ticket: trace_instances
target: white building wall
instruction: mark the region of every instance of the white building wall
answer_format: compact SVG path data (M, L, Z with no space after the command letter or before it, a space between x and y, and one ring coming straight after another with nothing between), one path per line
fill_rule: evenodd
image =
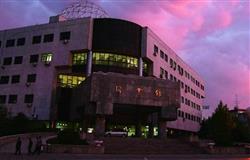
M202 84L204 87L204 82L202 78L189 66L169 47L155 34L148 28L143 28L144 32L146 35L146 57L153 61L153 75L160 78L160 68L162 68L166 71L168 72L168 79L170 79L170 74L171 74L177 78L175 79L182 81L184 84L184 89L181 89L181 96L190 100L196 104L198 104L201 108L202 110L202 103L203 101L201 97L200 99L188 92L185 92L185 84L196 91L197 92L202 96L205 97L204 92L201 88L196 85L189 79L185 77L185 71L183 76L179 74L179 72L177 66L179 65L186 71ZM168 122L167 125L170 128L178 129L183 130L193 131L195 132L199 130L200 126L199 122L180 117L178 115L178 119L176 121ZM181 103L181 107L178 109L186 113L188 113L197 117L202 117L202 113L201 110L199 110L190 106L186 105L185 103ZM173 70L170 66L170 58L172 58L177 64L176 66L176 70ZM160 56L160 51L161 49L164 53L168 55L168 62L167 62L163 59ZM158 48L158 53L155 57L154 52L154 46L155 44ZM163 79L165 79L165 76L163 76Z
M7 101L5 105L8 109L14 115L20 112L24 112L27 116L32 117L32 114L38 115L38 119L42 119L44 120L49 119L53 86L53 81L55 70L55 66L66 65L70 65L70 51L75 50L90 49L90 32L92 29L92 19L88 18L71 21L66 21L58 23L54 23L39 25L7 30L0 31L0 40L2 44L0 48L0 57L1 65L2 67L4 57L12 57L12 64L4 67L6 69L0 68L0 76L6 75L10 76L9 84L0 84L0 95L7 95ZM26 41L24 46L5 47L6 41L10 39L16 39L25 37ZM51 52L53 56L50 66L45 66L41 61L41 54ZM60 32L71 31L71 36L69 42L66 44L59 40ZM24 101L25 94L34 94L33 106L28 108ZM26 82L28 74L36 74L36 82L27 87ZM39 54L39 63L35 66L29 63L30 55ZM18 94L17 104L8 104L8 96L11 94ZM53 42L43 43L43 35L54 33L54 38ZM32 44L32 37L38 35L42 35L42 42L39 44ZM16 84L11 84L11 75L20 75L20 82ZM22 64L14 64L14 56L23 56L23 60Z

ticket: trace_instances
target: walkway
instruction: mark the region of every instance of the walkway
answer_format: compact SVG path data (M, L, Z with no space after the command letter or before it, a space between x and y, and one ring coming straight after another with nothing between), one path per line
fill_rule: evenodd
M34 160L32 159L39 160L249 160L247 155L91 155L71 154L46 154L36 155L32 156L26 155L17 156L12 154L0 154L0 159L3 160Z

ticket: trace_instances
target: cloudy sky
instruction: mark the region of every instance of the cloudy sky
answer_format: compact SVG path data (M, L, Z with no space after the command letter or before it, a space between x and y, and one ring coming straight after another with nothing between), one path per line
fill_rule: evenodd
M92 0L106 10L111 17L126 19L137 23L143 26L148 26L172 48L203 77L206 82L206 97L205 104L210 105L210 113L221 100L232 108L235 104L235 95L237 95L239 103L242 108L250 107L250 0L185 0ZM24 26L44 23L48 23L48 17L58 14L66 7L77 0L0 0L0 30Z

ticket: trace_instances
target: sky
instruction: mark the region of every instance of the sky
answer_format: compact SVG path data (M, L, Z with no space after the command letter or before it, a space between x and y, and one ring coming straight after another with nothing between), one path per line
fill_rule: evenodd
M148 26L185 61L199 73L205 81L205 85L206 97L204 101L204 105L209 105L210 109L204 112L211 113L216 107L220 100L221 100L231 108L235 107L237 94L238 103L241 108L245 108L250 107L250 0L91 0L95 3L102 7L111 17L132 21L143 26ZM38 24L47 23L49 16L53 16L61 12L65 8L78 0L0 0L0 30Z

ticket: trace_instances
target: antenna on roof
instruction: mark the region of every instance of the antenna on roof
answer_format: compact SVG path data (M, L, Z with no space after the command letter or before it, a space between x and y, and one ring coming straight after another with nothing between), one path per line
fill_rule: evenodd
M236 93L235 98L235 108L237 108L238 110L239 106L238 95Z

